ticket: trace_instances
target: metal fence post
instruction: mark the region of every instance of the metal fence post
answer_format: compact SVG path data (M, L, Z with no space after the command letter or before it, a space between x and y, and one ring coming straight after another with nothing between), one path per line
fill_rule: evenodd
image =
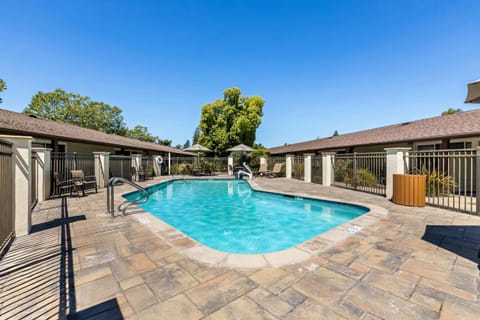
M352 179L352 186L355 191L357 188L357 154L355 151L353 154L353 162Z

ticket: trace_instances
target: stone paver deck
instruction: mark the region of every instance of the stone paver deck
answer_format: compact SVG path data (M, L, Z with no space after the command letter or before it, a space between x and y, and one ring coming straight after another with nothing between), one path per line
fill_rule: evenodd
M428 319L477 319L480 313L479 292L479 277L480 217L428 207L414 208L397 206L379 196L333 187L325 187L294 180L256 178L251 185L255 188L309 197L316 197L364 204L376 211L368 221L353 222L298 246L302 258L288 252L278 254L272 259L237 259L236 255L218 257L184 235L137 209L127 216L111 217L105 213L105 190L79 198L54 199L39 204L34 212L32 234L16 239L0 263L0 319L51 319L71 317L75 319L94 318L123 319ZM127 186L120 186L117 194L131 190Z

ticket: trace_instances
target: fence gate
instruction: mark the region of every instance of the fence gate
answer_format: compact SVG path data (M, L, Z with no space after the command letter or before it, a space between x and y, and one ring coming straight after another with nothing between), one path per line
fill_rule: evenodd
M361 191L383 195L386 195L386 152L376 152L373 153L336 154L332 159L332 165L334 172L334 181L333 185L337 186Z
M476 166L476 149L463 149L459 150L410 151L405 158L407 168L406 172L413 174L422 174L427 176L426 183L426 203L433 206L441 207L471 213L476 213L477 194L476 191L476 172L478 169Z
M311 172L311 182L313 183L322 184L323 182L323 177L322 173L323 168L322 165L323 157L320 155L316 155L311 157L311 167L312 165Z
M14 236L14 221L13 198L13 189L14 185L13 180L13 169L12 148L12 144L6 141L0 140L0 218L0 256L7 245Z

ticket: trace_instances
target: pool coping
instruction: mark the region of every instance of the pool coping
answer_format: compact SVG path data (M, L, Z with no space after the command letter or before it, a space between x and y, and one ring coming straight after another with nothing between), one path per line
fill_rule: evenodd
M302 243L287 249L271 253L261 254L237 254L222 252L211 248L193 239L179 230L137 206L132 206L133 210L132 219L142 224L159 237L188 257L207 264L218 267L238 268L245 269L276 267L300 263L305 261L316 255L329 249L338 243L345 240L382 219L390 212L386 209L379 206L357 202L349 202L325 196L317 197L301 193L281 192L260 187L254 180L246 180L254 191L267 192L283 195L300 197L310 199L331 201L361 206L369 209L370 211L345 223L318 235ZM147 187L163 184L182 179L174 178L162 182L149 185ZM121 197L131 192L125 192L117 197Z

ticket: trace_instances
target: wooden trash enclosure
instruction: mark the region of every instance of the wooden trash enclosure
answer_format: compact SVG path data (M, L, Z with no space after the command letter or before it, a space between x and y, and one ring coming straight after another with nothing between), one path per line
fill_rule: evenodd
M393 199L392 199L395 204L403 205L415 207L425 207L426 189L426 175L397 174L394 174L393 177Z

